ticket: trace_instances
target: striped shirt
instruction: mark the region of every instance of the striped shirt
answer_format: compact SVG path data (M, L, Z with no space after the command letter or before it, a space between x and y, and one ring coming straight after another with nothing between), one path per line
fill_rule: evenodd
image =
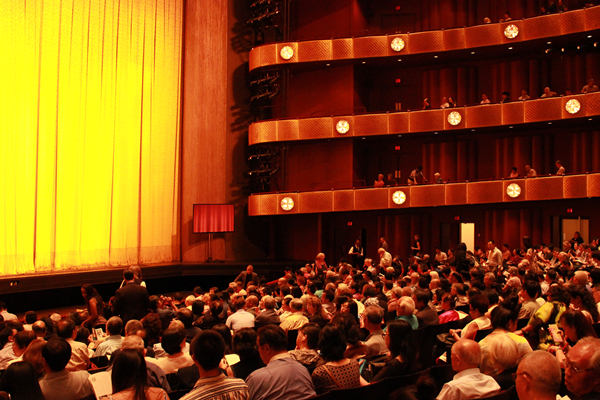
M222 374L218 376L207 378L200 378L195 385L193 390L189 393L181 398L181 400L248 400L248 387L242 379L227 377Z

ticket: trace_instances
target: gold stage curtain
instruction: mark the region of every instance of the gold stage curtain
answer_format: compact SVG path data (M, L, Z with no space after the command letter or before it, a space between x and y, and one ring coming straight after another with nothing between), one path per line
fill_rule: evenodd
M182 46L182 0L1 0L0 5L0 91L0 274L17 274L136 264L171 262L179 258L179 244L180 106Z

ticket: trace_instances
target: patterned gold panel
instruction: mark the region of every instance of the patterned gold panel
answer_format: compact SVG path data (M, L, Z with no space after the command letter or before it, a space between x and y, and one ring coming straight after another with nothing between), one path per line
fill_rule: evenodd
M260 63L260 54L262 50L265 46L261 46L251 49L251 50L249 54L249 69L250 71L261 66Z
M587 197L600 197L600 174L592 174L587 176Z
M466 114L467 120L466 124L468 128L500 125L502 122L502 105L498 104L488 104L486 105L475 106L467 108Z
M523 40L532 40L547 37L556 36L560 29L561 26L559 18L555 15L548 15L531 18L524 20L522 25L524 28L522 32L520 32L519 36L523 35Z
M278 214L279 207L278 194L266 194L260 195L259 204L259 209L260 215L274 215Z
M410 40L410 50L411 54L422 53L436 52L440 52L444 51L444 40L443 31L429 31L427 32L420 32L411 34L409 38Z
M296 120L281 120L277 121L277 140L280 141L299 140L299 120L295 119Z
M542 121L551 121L560 119L562 115L561 103L562 104L561 98L557 98L541 99L537 101L526 101L524 105L524 122L527 123Z
M449 51L462 49L466 48L465 31L462 27L458 29L449 29L443 31L443 47L445 51Z
M585 26L585 10L576 10L560 14L560 21L561 27L560 34L563 35L582 31Z
M533 179L526 179L526 200L537 200L560 199L563 197L563 177L557 176L559 177L541 177Z
M487 46L496 45L503 40L504 36L502 31L501 24L489 24L485 25L481 25L465 28L465 41L468 48L471 48Z
M336 39L332 40L332 46L333 60L354 58L354 47L352 38L347 38L343 39Z
M251 144L268 142L277 141L277 121L266 121L264 122L251 124L249 128L249 143Z
M502 112L502 116L501 123L504 125L519 124L523 123L524 119L524 102L520 101L518 102L514 102L502 104L501 110Z
M369 37L364 37L354 38L354 57L357 58L380 57L386 55L388 52L388 40L387 36L373 36Z
M445 204L448 205L467 204L467 183L457 183L455 184L446 184L445 195Z
M388 195L388 208L394 209L397 208L406 208L411 207L410 203L411 201L410 186L397 186L393 187L389 187L387 197ZM405 202L401 204L396 204L393 200L393 196L396 191L402 191L405 196Z
M278 53L278 49L276 44L275 44L265 46L260 50L259 55L259 60L260 66L271 65L277 64L279 61Z
M426 185L410 186L410 207L416 207L442 206L446 204L445 194L445 185L437 184L439 185Z
M563 179L563 198L583 198L587 197L587 177L584 175L575 175L573 176L565 176Z
M444 110L427 110L425 111L417 111L409 113L410 122L409 126L410 132L422 132L444 130Z
M332 48L332 42L329 40L313 40L315 41L298 42L298 58L299 62L307 62L325 60L331 60L333 55Z
M385 114L376 114L372 115L362 115L354 117L354 136L377 135L382 135L388 133L388 116Z
M591 30L600 29L600 6L595 6L597 7L592 7L585 9L585 30Z
M354 196L355 190L337 190L333 192L333 197L334 211L350 211L355 210L354 201Z
M384 188L378 188L374 189L363 189L355 191L355 210L361 210L384 209L388 208L388 189Z
M308 192L299 194L299 204L298 213L308 213L333 212L333 191L319 191L317 192Z
M460 107L458 108L444 109L444 130L462 129L466 129L466 120L467 118L466 107ZM460 122L456 125L452 125L448 120L451 113L458 113L460 116Z
M315 118L299 119L299 140L311 139L315 139L330 138L334 136L334 131L332 122L332 118L327 117L325 118Z
M467 204L488 203L497 203L503 200L503 181L493 181L491 182L475 182L467 184Z
M257 215L261 215L260 210L260 204L262 197L261 195L250 195L248 199L248 215L253 216Z
M586 116L596 116L600 115L600 92L594 92L596 93L586 94L582 100L579 101L585 102L585 112Z
M409 113L394 113L388 115L388 129L389 133L404 133L409 132Z
M522 201L526 200L526 185L524 179L518 179L516 180L508 180L503 182L503 201L508 202ZM519 196L513 198L507 194L507 187L512 184L515 184L519 186L520 193Z

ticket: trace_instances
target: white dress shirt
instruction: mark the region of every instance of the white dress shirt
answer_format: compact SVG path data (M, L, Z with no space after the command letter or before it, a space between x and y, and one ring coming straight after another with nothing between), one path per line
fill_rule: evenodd
M466 400L475 399L493 394L501 389L498 383L490 376L481 373L479 368L470 368L462 371L456 374L450 382L445 383L435 400Z

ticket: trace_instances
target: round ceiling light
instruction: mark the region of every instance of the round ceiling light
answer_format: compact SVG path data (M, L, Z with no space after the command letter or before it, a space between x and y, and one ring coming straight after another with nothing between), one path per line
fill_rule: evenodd
M350 130L350 126L349 121L341 119L343 120L339 120L336 124L336 131L341 135L345 135Z
M579 112L581 108L581 103L576 99L571 99L566 102L565 106L565 110L569 113L571 114L575 114Z
M403 191L399 190L398 190L394 192L392 196L392 200L395 204L400 205L406 202L406 195Z
M512 198L516 198L520 196L521 192L521 188L518 184L514 183L507 185L506 191L507 195Z
M519 29L517 25L514 24L510 24L505 27L504 32L505 37L509 39L513 39L517 37L519 33Z
M288 45L285 46L280 49L280 57L285 60L289 60L293 57L294 53L294 51L292 47Z
M281 201L280 203L281 209L285 211L289 211L293 209L295 204L294 205L294 200L290 197L284 197Z
M461 123L462 119L462 117L460 113L456 111L453 111L449 113L447 117L447 120L449 124L455 126Z
M396 37L391 41L390 45L393 51L399 52L403 50L405 46L405 42L402 38L398 37Z

